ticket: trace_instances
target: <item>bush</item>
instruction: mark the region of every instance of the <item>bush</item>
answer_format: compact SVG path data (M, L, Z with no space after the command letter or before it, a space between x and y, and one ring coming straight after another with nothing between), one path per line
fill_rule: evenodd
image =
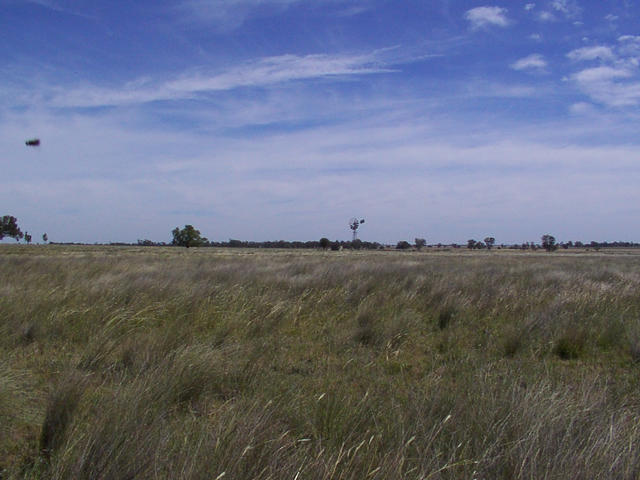
M583 331L578 331L570 330L560 337L553 348L553 352L560 358L564 360L571 360L579 358L584 352L586 344L586 337Z

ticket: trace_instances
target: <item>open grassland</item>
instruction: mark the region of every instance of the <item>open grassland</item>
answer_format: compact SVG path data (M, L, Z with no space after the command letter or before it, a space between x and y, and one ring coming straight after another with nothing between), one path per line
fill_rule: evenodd
M0 478L105 479L163 478L216 479L636 479L640 477L640 254L569 255L538 253L265 252L205 249L26 246L2 246L0 256Z

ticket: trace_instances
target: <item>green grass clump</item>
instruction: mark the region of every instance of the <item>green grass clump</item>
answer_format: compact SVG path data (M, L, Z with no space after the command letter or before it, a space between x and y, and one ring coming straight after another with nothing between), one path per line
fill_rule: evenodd
M422 479L639 478L640 421L637 367L640 359L640 256L632 252L594 255L494 252L490 255L465 252L338 252L39 246L2 246L0 254L0 479L186 478L191 479Z

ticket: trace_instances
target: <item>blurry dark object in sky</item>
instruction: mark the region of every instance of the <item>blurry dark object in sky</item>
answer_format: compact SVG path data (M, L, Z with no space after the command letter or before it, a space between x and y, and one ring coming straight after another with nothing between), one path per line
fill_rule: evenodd
M40 139L36 138L32 139L30 139L25 142L26 145L29 146L39 146L40 144Z

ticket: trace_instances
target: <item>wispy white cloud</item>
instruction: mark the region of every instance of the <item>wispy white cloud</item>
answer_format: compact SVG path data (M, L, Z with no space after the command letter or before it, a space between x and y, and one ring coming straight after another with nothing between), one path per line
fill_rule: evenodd
M556 20L556 18L554 14L548 11L543 11L539 13L538 18L540 21L545 22L551 22Z
M589 47L584 47L570 51L567 55L568 58L575 61L582 61L595 60L597 59L605 61L615 60L616 56L610 47L606 46L593 46Z
M528 3L526 4L525 4L524 8L526 11L530 11L534 9L536 6L536 4L534 3Z
M303 0L219 0L215 1L207 0L182 0L174 10L181 14L183 18L191 22L202 23L207 23L218 30L225 31L233 30L239 27L248 19L256 15L275 14L282 12L291 7L307 3ZM344 4L346 8L333 10L337 16L349 16L356 15L371 8L370 2L366 0L317 0L316 5L328 4L329 5Z
M551 1L551 7L558 11L565 12L563 13L568 13L568 10L567 1L563 0L555 0Z
M577 115L585 115L593 113L595 110L593 105L589 103L585 102L578 102L571 105L569 109L570 113Z
M553 0L551 3L551 7L558 12L560 12L568 18L573 19L579 17L582 11L581 7L578 4L575 0Z
M257 8L267 6L273 9L285 9L289 6L298 2L300 0L223 0L219 1L201 0L184 0L174 7L187 20L200 23L207 23L212 25L219 30L227 31L232 30L242 25L245 20Z
M567 54L568 58L575 61L589 61L598 60L606 63L594 68L587 68L575 73L572 77L579 89L596 102L611 107L624 107L635 106L640 103L640 80L638 76L639 59L637 57L640 53L640 44L634 36L623 36L618 39L618 47L612 47L604 45L585 47L574 50Z
M620 42L632 42L636 43L640 42L640 36L638 35L623 35L618 38L619 43Z
M510 65L512 69L521 71L523 70L527 70L544 71L547 66L547 62L542 55L537 53L529 55L518 60Z
M606 82L622 78L628 78L632 76L632 74L629 70L622 68L618 68L606 66L599 66L601 67L589 68L581 71L574 75L574 78L581 83L591 83Z
M221 71L208 74L198 73L189 73L175 79L156 84L147 80L137 81L116 89L106 89L89 86L56 93L51 101L52 106L67 107L81 107L104 106L143 103L161 100L172 100L189 98L203 92L225 91L243 87L260 87L293 81L327 77L335 77L376 74L395 71L385 65L382 59L386 51L376 51L369 54L359 55L329 55L319 54L303 56L287 55L263 58Z
M328 76L353 75L379 73L393 71L383 65L376 52L371 54L359 55L331 55L319 54L302 56L292 55L286 55L264 58L216 75L190 76L167 83L167 87L171 90L191 92L217 90L227 90L243 86L257 86L303 79L316 78Z
M481 6L469 10L465 13L465 17L474 29L484 28L492 26L507 27L510 23L506 15L508 11L504 8L496 6Z
M97 19L96 15L89 14L85 11L79 10L84 6L73 3L71 7L57 0L21 0L27 3L37 5L55 12L62 13L79 17L89 19Z
M573 79L581 90L595 101L602 104L613 107L626 107L638 105L640 102L640 83L631 69L624 67L620 67L601 66L583 70L573 75Z
M637 61L640 56L640 36L634 35L623 35L618 38L619 46L618 44L618 49L621 55L632 57L634 57Z
M529 85L516 84L503 82L494 82L483 80L469 81L465 91L457 94L458 97L463 96L471 99L494 98L530 98L534 97L544 90L542 87L533 87Z

